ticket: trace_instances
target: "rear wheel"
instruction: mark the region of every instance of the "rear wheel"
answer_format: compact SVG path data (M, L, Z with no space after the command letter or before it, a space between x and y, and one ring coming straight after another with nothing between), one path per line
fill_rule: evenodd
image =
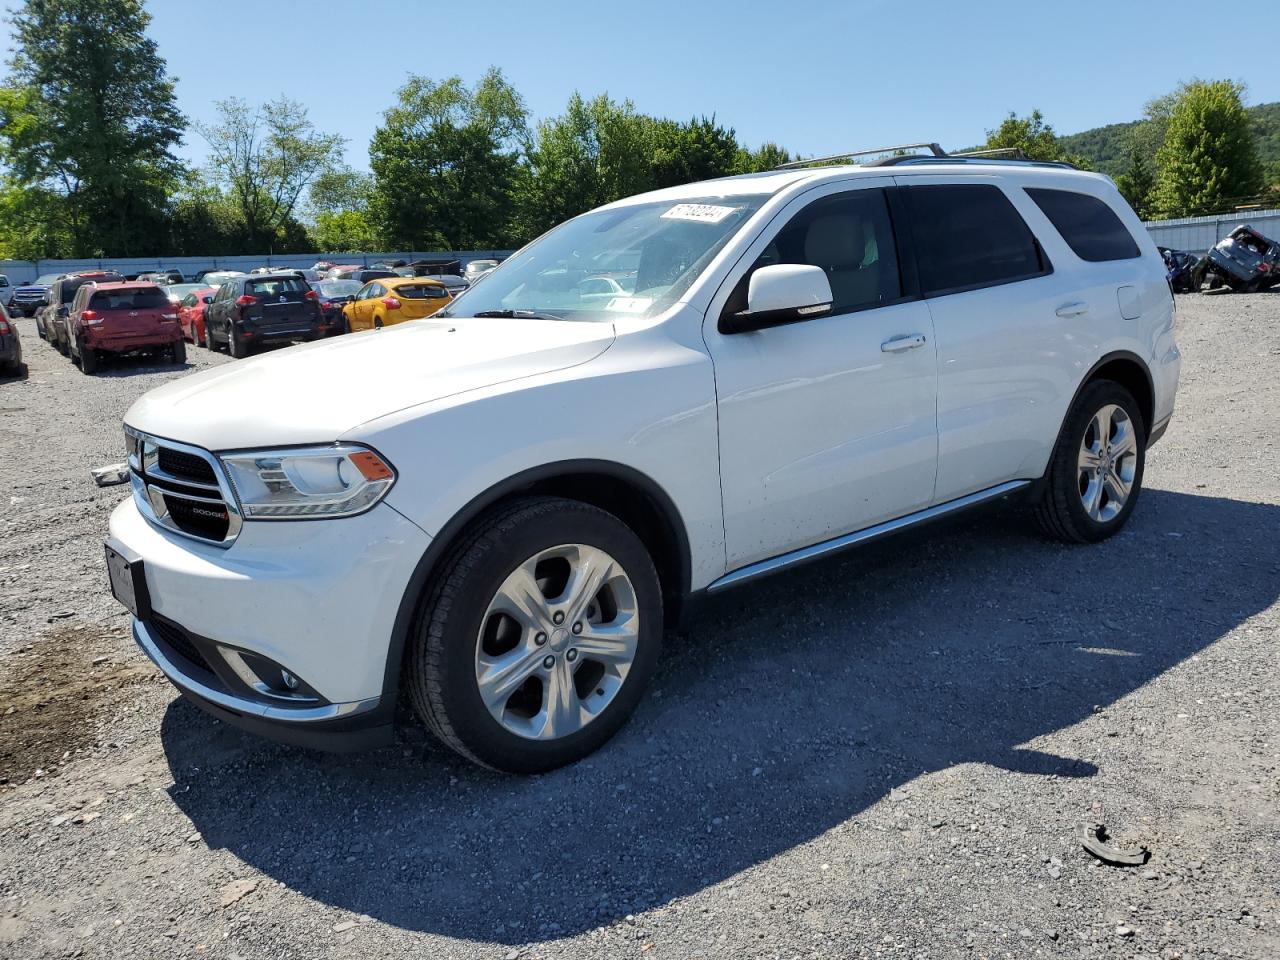
M96 350L87 347L81 339L78 346L79 362L80 368L84 374L89 375L94 374L97 370L99 366L99 359Z
M234 323L230 323L228 329L228 345L230 355L234 358L245 358L248 354L248 349L239 331L235 328Z
M186 361L186 344L185 340L178 340L173 342L170 351L172 362L176 365L185 365Z
M657 665L662 631L662 603L658 577L647 551L634 532L613 515L580 502L555 498L528 498L494 511L472 528L446 562L427 599L406 664L407 685L416 711L432 732L454 750L480 764L506 772L533 773L553 769L586 756L610 739L632 713Z
M1141 413L1132 395L1117 382L1102 380L1086 385L1070 410L1049 465L1044 492L1035 512L1044 532L1057 540L1076 543L1097 542L1112 536L1128 521L1140 492L1145 462L1146 432Z
M206 319L204 327L204 346L210 351L216 351L217 347L214 341L213 336L212 327Z

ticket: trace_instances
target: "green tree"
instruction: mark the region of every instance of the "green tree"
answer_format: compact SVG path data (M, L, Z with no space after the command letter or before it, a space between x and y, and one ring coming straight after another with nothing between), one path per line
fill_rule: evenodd
M372 196L374 183L370 175L344 166L321 174L312 185L307 206L312 225L312 237L317 248L324 252L350 252L374 250L379 244L369 216L369 204Z
M370 164L375 180L368 213L385 245L407 249L456 249L504 247L512 234L513 194L518 176L519 146L527 137L527 111L521 98L497 69L490 69L472 89L455 76L440 82L414 74L397 93L397 104L385 112L382 125L375 131L370 147Z
M683 124L664 119L654 120L650 125L650 159L655 186L660 188L726 176L734 173L738 155L738 146L733 129L726 129L717 124L714 117L708 118L704 116Z
M28 237L66 238L68 252L78 255L124 255L149 252L164 231L167 197L182 169L170 149L180 141L186 122L175 106L174 85L154 42L144 34L150 19L140 0L28 0L10 16L14 44L7 86L0 88L0 158L18 188L39 193L38 201L25 206L25 216L48 217L45 227L29 225Z
M224 189L237 205L245 226L249 248L257 250L282 244L291 249L296 241L295 211L304 193L318 177L338 166L345 140L341 136L316 131L303 105L284 96L252 109L243 99L233 98L217 102L218 123L195 125L210 146L209 172L213 182Z
M1054 129L1045 119L1040 110L1033 110L1027 117L1018 117L1012 110L996 129L987 131L987 140L981 149L1015 148L1019 150L1028 158L1034 160L1069 162L1086 169L1088 165L1083 157L1070 155L1064 150Z
M1128 150L1125 171L1116 178L1116 186L1140 218L1147 219L1151 211L1151 197L1156 181L1155 174L1147 160L1143 145L1135 138L1130 144Z
M1194 216L1226 210L1243 199L1255 196L1262 188L1262 173L1248 116L1243 105L1244 86L1232 81L1197 81L1183 85L1169 111L1167 130L1157 157L1159 173L1153 197L1154 213L1164 217Z
M744 147L738 149L734 172L741 174L770 171L775 169L781 165L797 159L787 150L772 142L766 142L753 152Z

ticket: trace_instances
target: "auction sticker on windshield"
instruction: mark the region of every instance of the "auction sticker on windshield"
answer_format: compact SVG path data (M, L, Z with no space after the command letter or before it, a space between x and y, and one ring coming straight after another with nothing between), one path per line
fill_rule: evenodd
M734 207L705 204L683 203L675 205L660 216L665 219L675 219L711 223L718 223L735 211Z

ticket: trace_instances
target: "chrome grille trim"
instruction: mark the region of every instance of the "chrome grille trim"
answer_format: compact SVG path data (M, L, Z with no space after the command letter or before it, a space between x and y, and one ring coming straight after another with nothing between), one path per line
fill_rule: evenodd
M213 454L201 448L144 433L126 425L125 431L131 487L136 505L149 522L168 531L195 541L225 548L230 546L238 536L244 520L238 500L221 464ZM224 509L227 515L226 535L220 540L183 530L171 517L166 497L198 505L215 505ZM217 482L213 484L178 477L160 469L158 463L160 447L198 457L208 464Z

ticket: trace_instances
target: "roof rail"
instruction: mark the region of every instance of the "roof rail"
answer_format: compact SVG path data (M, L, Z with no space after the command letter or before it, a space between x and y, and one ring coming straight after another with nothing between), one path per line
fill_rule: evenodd
M776 170L798 169L813 166L817 166L855 157L879 154L890 154L915 149L929 149L933 157L947 157L946 153L937 142L921 142L894 146L852 151L829 156L789 162L779 165Z
M1069 169L1076 169L1075 165L1066 161L1032 160L1018 147L995 148L972 150L949 154L935 142L922 142L889 147L855 151L823 157L789 162L778 166L775 170L789 170L823 165L860 156L887 154L864 165L870 167L953 162L959 163L974 162L1015 163ZM926 148L930 154L909 154L904 151Z

